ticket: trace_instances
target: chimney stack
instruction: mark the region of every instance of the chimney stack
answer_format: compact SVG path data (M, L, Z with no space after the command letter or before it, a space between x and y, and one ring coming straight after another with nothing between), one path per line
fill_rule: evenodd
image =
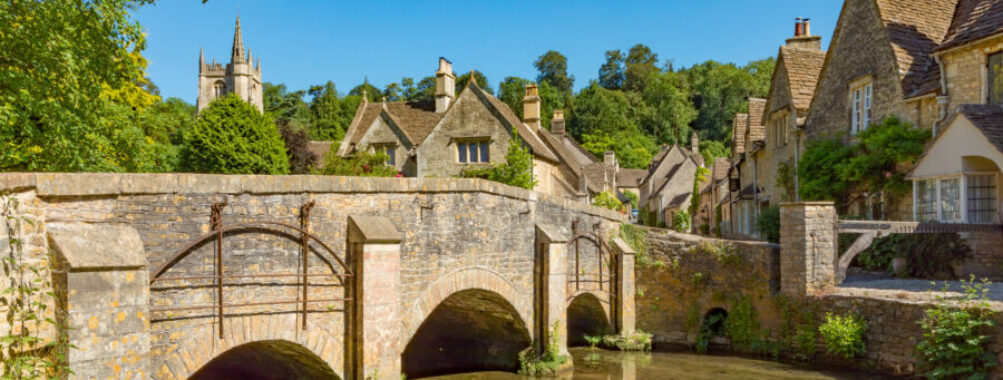
M786 40L786 46L790 48L794 48L814 50L821 50L821 36L812 36L810 32L810 18L796 18L795 36Z
M616 163L615 154L616 153L612 150L608 150L604 152L604 159L603 161L605 166L610 167L614 167Z
M435 108L435 113L442 113L446 111L455 98L455 76L452 71L452 67L451 62L440 56L438 69L436 73Z
M540 99L538 95L538 89L537 84L532 83L525 86L525 94L523 100L523 122L529 126L535 131L542 127L540 121L541 120Z
M694 155L699 155L699 138L696 132L693 132L691 136L691 150Z
M563 110L558 109L554 110L554 114L551 120L550 125L550 129L552 133L559 136L563 136L565 133L565 120L563 114Z

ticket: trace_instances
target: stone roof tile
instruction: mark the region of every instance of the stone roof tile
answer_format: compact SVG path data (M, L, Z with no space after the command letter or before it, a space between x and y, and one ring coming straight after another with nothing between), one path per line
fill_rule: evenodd
M793 106L799 111L806 112L810 105L826 55L825 51L814 49L791 48L786 46L781 48L781 54L787 73Z
M743 154L745 151L745 136L748 124L748 114L737 114L733 122L733 141L732 146L734 154Z
M964 45L996 34L1003 33L1003 1L995 0L960 0L951 25L943 44L936 50L941 51Z
M943 42L950 26L959 0L877 0L881 18L885 25L899 68L904 93L908 97L919 95L916 90L929 87L931 71L936 64L930 54Z

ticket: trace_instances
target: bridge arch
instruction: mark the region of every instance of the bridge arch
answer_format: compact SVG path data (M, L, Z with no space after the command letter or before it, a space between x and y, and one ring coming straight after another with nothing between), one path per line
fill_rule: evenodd
M291 352L310 353L310 358L325 363L339 378L343 376L343 344L340 331L331 331L328 326L308 321L308 329L290 328L297 325L297 316L293 314L262 314L242 317L227 317L224 322L224 337L220 339L216 324L208 324L184 332L190 336L160 355L155 362L160 362L159 367L153 368L157 378L170 379L189 379L218 358L228 359L223 355L233 354L235 349L238 357L247 355L246 351L253 349L267 350L263 353L273 359L282 357L281 353Z
M272 340L246 343L227 350L207 363L189 378L193 380L255 380L294 379L312 380L341 379L327 363L302 345L284 340Z
M566 306L566 310L568 346L581 346L587 344L584 335L601 335L613 333L612 319L610 313L609 292L581 291L574 294L569 300Z

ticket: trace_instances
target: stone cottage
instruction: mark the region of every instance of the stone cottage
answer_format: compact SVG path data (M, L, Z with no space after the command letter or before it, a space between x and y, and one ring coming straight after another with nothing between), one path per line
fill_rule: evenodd
M726 220L723 209L728 208L722 205L727 201L728 193L728 174L731 164L729 159L725 157L716 157L711 167L711 174L701 183L700 190L700 205L695 220L696 227L700 233L717 235L721 230L721 223Z
M237 16L230 64L224 66L214 60L208 65L205 60L204 51L200 49L197 108L199 112L208 106L215 99L234 92L244 100L256 107L259 111L263 111L263 103L262 72L260 58L254 66L250 48L245 51L243 42L239 16Z
M767 99L751 98L748 104L749 113L736 114L733 129L733 150L731 174L732 178L730 204L732 220L730 235L738 237L751 238L757 237L756 222L759 212L770 204L770 198L763 196L764 183L774 182L774 173L770 171L764 158L765 128L762 123Z
M932 55L935 49L943 43L952 21L959 0L845 0L818 81L806 120L805 135L808 140L831 138L853 141L859 132L889 116L896 116L921 128L931 129L939 117L938 98L941 69ZM874 219L907 219L910 215L911 199L886 199L878 193L845 207L849 213Z
M698 140L695 133L691 143L692 148L688 149L675 144L670 147L666 145L661 150L651 161L647 175L639 182L641 208L651 224L671 226L674 214L679 211L688 211L692 200L697 167L702 166L703 160L698 151Z
M912 214L916 221L933 221L945 223L995 224L1000 222L1001 176L1000 169L1003 165L1003 2L988 0L961 0L944 43L935 49L933 56L943 74L937 98L945 119L935 121L936 136L909 176L913 183L913 203Z
M479 87L474 79L459 93L455 93L455 78L450 60L439 58L434 100L411 102L370 102L364 97L336 153L344 157L358 151L382 151L390 156L389 164L407 177L451 177L460 175L466 168L481 168L503 163L510 144L516 134L534 156L534 173L538 182L534 190L587 201L596 193L617 188L616 180L619 169L615 159L601 162L565 133L563 113L556 111L549 131L541 126L540 101L537 85L526 85L521 119L504 103Z
M775 205L784 202L797 201L797 162L804 149L803 134L807 115L826 53L821 48L821 37L812 35L810 31L810 19L797 19L795 27L795 36L787 39L785 45L780 47L764 111L765 139L762 153L766 168L763 179L763 197Z

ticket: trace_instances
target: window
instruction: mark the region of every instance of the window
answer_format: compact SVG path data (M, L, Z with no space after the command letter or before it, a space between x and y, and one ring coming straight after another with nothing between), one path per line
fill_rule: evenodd
M486 163L490 162L489 155L489 141L463 141L457 143L458 162L463 163Z
M916 199L917 221L924 222L937 221L937 214L936 202L937 198L936 189L937 180L922 180L916 182Z
M389 157L387 164L391 166L396 166L396 154L395 156L396 149L396 145L390 144L385 144L381 145L374 146L376 151L386 153Z
M998 52L993 54L989 55L988 64L988 100L990 104L1003 104L1003 52Z
M940 182L941 213L940 220L943 222L961 222L961 193L960 178L952 178L950 179L942 179Z
M214 94L214 98L218 98L223 96L224 94L225 96L225 83L222 81L218 81L214 83L214 89L213 87Z
M985 224L996 222L997 186L996 174L979 174L977 175L968 175L966 178L967 191L966 198L967 202L966 207L968 223Z
M869 125L871 117L872 93L872 83L867 83L853 88L851 92L852 112L852 119L851 134L855 135L867 128Z

